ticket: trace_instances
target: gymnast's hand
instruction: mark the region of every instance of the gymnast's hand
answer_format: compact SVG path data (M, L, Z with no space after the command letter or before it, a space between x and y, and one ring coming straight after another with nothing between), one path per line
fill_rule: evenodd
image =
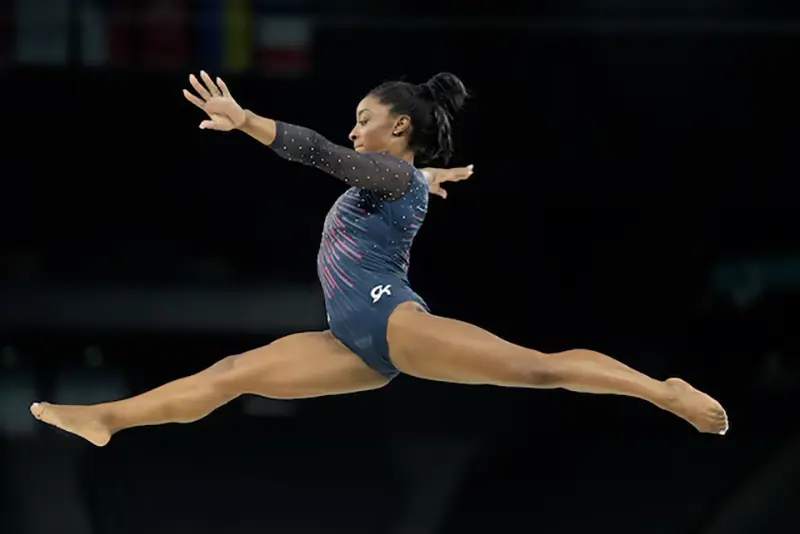
M469 164L469 166L446 169L434 168L425 168L421 170L428 182L431 194L439 196L445 199L447 198L447 192L442 188L441 184L445 182L453 182L465 180L473 174L474 166Z
M200 75L204 83L203 85L192 73L189 78L190 83L197 93L199 97L184 89L183 93L186 99L207 113L210 120L203 120L199 127L203 129L209 129L223 131L229 131L239 128L245 123L246 117L245 111L233 98L225 83L218 77L215 83L205 71L201 71Z

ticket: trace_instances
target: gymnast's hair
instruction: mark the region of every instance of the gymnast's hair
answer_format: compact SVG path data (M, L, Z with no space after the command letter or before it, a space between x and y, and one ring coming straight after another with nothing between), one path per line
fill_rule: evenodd
M393 114L410 116L411 130L408 147L421 159L426 161L440 160L446 163L453 154L452 122L456 114L460 111L469 95L462 81L453 74L444 72L435 75L423 84L414 84L402 81L387 82L373 89L370 94L376 97L384 104L388 106Z

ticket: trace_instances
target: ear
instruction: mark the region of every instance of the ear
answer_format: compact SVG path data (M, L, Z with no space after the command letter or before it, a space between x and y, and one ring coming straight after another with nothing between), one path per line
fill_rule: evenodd
M397 137L401 136L409 130L411 125L409 116L402 115L396 118L392 131L392 134Z

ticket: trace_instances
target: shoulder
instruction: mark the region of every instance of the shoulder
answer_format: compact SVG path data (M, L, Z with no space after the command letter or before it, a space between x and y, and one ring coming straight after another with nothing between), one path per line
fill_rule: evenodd
M362 168L362 172L368 172L367 180L372 180L376 187L369 187L382 201L393 202L401 199L412 189L417 189L422 184L428 183L421 171L407 161L403 159L385 152L369 152L358 154L360 158L371 161L372 165L368 168Z
M363 156L372 160L377 164L384 166L388 170L398 173L402 173L410 176L416 172L420 172L414 165L403 159L394 155L384 152L369 152L363 154Z
M427 181L422 170L418 168L409 162L401 158L385 152L372 152L363 155L372 159L377 163L385 165L387 170L391 170L400 175L405 176L411 179L410 181L424 183L427 187Z

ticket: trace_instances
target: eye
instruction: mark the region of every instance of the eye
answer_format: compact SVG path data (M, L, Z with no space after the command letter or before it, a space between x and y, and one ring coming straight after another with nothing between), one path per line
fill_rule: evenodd
M360 120L358 122L359 125L363 126L367 124L368 120L364 119Z

